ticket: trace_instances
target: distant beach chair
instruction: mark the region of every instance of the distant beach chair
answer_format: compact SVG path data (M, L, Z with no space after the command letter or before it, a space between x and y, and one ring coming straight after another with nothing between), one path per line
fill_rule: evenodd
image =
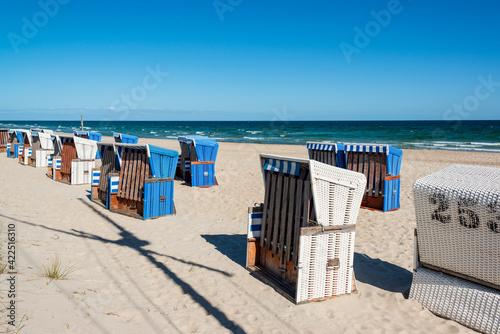
M58 135L52 135L51 137L52 145L54 148L54 153L49 155L47 158L47 163L48 171L47 176L50 178L55 180L55 175L56 171L60 171L61 166L62 144L60 138Z
M100 168L93 169L91 196L92 200L103 204L111 211L139 218L146 219L175 214L175 209L173 193L175 188L173 182L179 154L175 151L151 145L112 143L98 143L102 158L102 164Z
M9 134L8 136L9 129L0 129L0 152L4 152L7 151L7 147L9 142Z
M116 143L122 143L137 144L139 138L136 136L129 135L121 133L114 133L113 135Z
M23 144L22 151L18 151L19 157L19 162L24 165L29 165L32 152L32 150L33 140L31 131L27 130L22 132L23 140Z
M215 175L215 163L218 151L219 145L215 140L204 136L194 135L190 135L188 136L182 136L178 137L181 149L180 161L177 170L176 174L184 180L189 185L193 187L208 187L218 185Z
M24 134L25 132L29 132L29 130L17 129L12 129L8 131L8 141L9 141L7 145L7 157L15 158L19 159L20 155L21 157L23 153L24 143Z
M353 267L355 226L367 179L363 174L342 169L316 161L261 154L260 159L265 188L265 198L263 204L249 209L249 216L246 266L255 276L271 285L283 295L297 304L322 300L356 291Z
M400 206L400 174L403 151L390 145L354 144L344 144L344 148L346 157L346 169L362 173L366 176L367 185L361 207L379 210L383 212L397 210Z
M335 143L313 142L307 142L307 147L309 156L309 160L310 159L324 163L334 166L342 168L346 168L346 162L344 148L344 144Z
M84 184L91 184L91 172L95 165L95 159L97 148L97 144L95 141L74 136L64 135L54 136L54 142L55 152L52 156L52 166L49 166L49 170L48 174L55 180L70 183L71 185ZM60 149L61 151L60 155L57 155Z
M54 154L54 144L52 138L51 131L38 132L35 130L31 130L32 141L32 145L30 157L28 159L28 164L35 167L48 167L48 163L50 156Z
M454 165L415 181L413 188L416 218L414 271L410 297L415 299L432 312L442 317L451 319L478 331L486 333L500 333L500 168L460 165Z
M95 141L99 143L102 141L102 134L96 132L88 131L74 131L74 135L78 137ZM96 154L96 159L100 159L100 155L98 150Z

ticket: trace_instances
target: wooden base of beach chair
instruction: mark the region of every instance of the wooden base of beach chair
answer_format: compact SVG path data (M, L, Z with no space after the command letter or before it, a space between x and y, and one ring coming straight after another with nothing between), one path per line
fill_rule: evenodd
M60 172L60 180L62 181L66 181L70 183L71 183L71 174ZM58 180L57 178L57 174L56 176L56 180Z
M110 211L118 213L132 217L143 219L144 205L143 201L137 201L119 198L115 195L111 195Z
M285 266L281 265L281 260L278 255L273 254L269 251L262 251L262 249L259 245L259 239L254 239L248 241L248 265L247 269L251 274L253 276L274 288L279 293L287 299L294 303L301 304L326 300L335 298L341 295L336 295L328 297L313 299L298 303L296 301L296 288L298 272L296 268L291 261L287 262ZM352 287L350 294L357 293L356 281L353 273Z
M7 148L5 147L0 147L0 152L6 152L7 150Z
M181 167L178 167L176 168L175 177L183 179L184 177L184 172Z
M378 211L383 211L384 200L384 196L375 197L369 196L365 194L365 195L362 200L361 204L361 208Z

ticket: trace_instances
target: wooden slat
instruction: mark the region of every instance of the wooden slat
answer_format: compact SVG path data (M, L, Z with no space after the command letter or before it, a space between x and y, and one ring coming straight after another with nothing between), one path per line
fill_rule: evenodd
M370 154L364 153L363 156L363 173L368 181L369 178L369 160Z
M277 253L281 259L283 259L286 230L287 214L289 195L289 190L290 176L287 175L283 177L283 191L281 207L280 227L279 230L279 241Z
M275 206L275 210L273 226L273 234L272 236L271 249L270 249L274 254L276 250L279 238L278 234L279 232L281 207L281 203L283 184L283 173L279 173L278 177L275 200L276 198Z
M130 187L129 198L132 200L136 201L136 182L137 166L137 162L138 156L137 152L133 152L132 163L132 169L130 175Z
M376 154L378 155L375 155L375 169L374 178L375 188L374 197L379 197L380 189L380 181L381 183L380 174L380 168L381 170L380 163L380 155Z
M304 204L302 222L301 226L303 227L307 227L308 225L309 218L310 212L310 181L305 180L307 181L304 181L304 189L303 206Z
M271 248L271 241L274 222L274 215L275 201L276 193L277 179L277 175L273 173L267 172L271 174L271 182L269 202L269 216L267 226L267 230L265 244L265 248L268 250L272 249Z
M303 186L303 180L299 179L297 182L297 187L295 201L295 211L294 224L294 228L293 235L294 233L293 247L292 251L293 253L293 260L295 265L298 266L299 248L300 229L301 215L302 198Z
M137 187L138 185L137 192L137 200L142 201L142 195L144 191L144 170L146 167L146 155L144 152L141 156L141 157L137 163L139 167L139 174L137 174Z
M261 231L260 246L264 248L264 242L266 235L266 229L268 222L267 215L268 217L268 211L270 198L271 182L271 173L267 172L265 180L265 195L264 200L263 215L262 220Z
M380 159L381 161L381 174L380 179L381 187L380 194L383 195L384 193L385 182L384 182L387 175L387 160L385 156L381 155Z
M126 198L127 194L128 177L129 169L129 159L130 153L126 152L123 157L122 164L123 168L122 169L123 173L123 177L120 177L123 179L123 183L120 196L122 198Z
M138 200L142 201L143 197L144 187L145 175L146 163L148 163L147 161L147 157L144 153L142 156L142 158L140 161L140 172L139 189Z
M367 180L367 191L370 197L371 196L373 195L373 191L375 176L375 163L376 155L369 155L369 172Z
M128 172L126 176L127 177L126 180L127 184L126 185L125 197L123 198L130 199L130 189L132 184L132 180L131 176L133 172L133 167L134 153L129 153L128 158L127 164L128 166Z
M127 153L124 153L122 156L122 167L120 173L118 189L117 193L117 197L121 197L122 189L124 182L125 164L125 157Z
M285 261L289 262L291 258L292 242L292 237L294 217L294 210L296 186L296 178L292 177L290 178L289 195L289 202L287 220L286 227L287 225L285 247L286 245L285 254Z
M354 152L349 153L353 155L352 167L353 169L351 170L355 171L358 171L358 154Z

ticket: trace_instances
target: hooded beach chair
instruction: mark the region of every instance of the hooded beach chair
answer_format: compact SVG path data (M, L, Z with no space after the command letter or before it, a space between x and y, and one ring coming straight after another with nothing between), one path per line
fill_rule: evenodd
M189 185L193 187L208 187L218 185L215 175L215 163L218 151L219 145L215 140L204 136L195 135L179 136L178 139L181 149L180 159L176 174L184 180Z
M104 204L109 210L134 217L145 219L154 218L176 213L173 196L175 171L179 154L175 151L151 145L112 143L99 143L99 148L102 158L101 168L93 170L91 195L93 200Z
M363 174L339 168L316 161L261 154L260 159L265 188L264 204L249 209L249 217L246 266L253 274L271 285L286 297L298 304L332 298L339 295L348 294L356 290L353 268L355 226L367 179Z
M116 143L120 143L137 144L139 138L136 136L129 135L121 133L114 133L113 136Z
M74 131L74 135L81 138L92 140L98 143L100 143L102 139L102 134L96 132L90 131ZM100 155L98 150L96 154L96 159L100 159Z
M12 129L8 131L7 157L9 157L19 159L20 155L21 157L23 152L24 146L24 134L25 132L29 132L29 130L17 129Z
M346 168L345 153L343 144L334 143L316 142L307 142L306 146L308 150L309 159L315 160L324 163L334 166L342 168Z
M24 165L29 165L31 157L32 151L33 140L31 131L29 130L24 130L26 131L22 131L23 141L22 153L20 150L19 153L19 162Z
M97 144L95 141L74 136L64 135L54 136L55 140L55 147L60 145L61 153L60 155L53 154L52 159L52 166L49 167L49 175L55 180L69 183L73 185L80 184L91 184L91 172L95 165L95 158L97 150ZM57 152L59 152L59 148L57 148Z
M7 151L7 147L9 142L9 134L8 136L9 129L0 129L0 152L4 152Z
M31 154L28 160L30 165L36 167L48 167L48 163L50 156L54 154L54 144L52 138L51 131L43 131L31 130L32 141Z
M346 169L362 173L366 176L367 181L367 185L361 207L384 211L391 211L399 209L400 205L400 174L403 151L390 145L354 144L343 144L346 157Z
M417 180L413 186L416 220L414 270L410 297L415 299L432 312L442 317L454 320L475 330L485 333L500 333L500 168L460 165L453 165L442 170Z

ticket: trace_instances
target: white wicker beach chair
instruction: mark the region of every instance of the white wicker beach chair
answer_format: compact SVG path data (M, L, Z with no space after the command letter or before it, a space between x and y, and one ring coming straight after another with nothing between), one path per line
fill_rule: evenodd
M353 268L355 225L366 183L366 179L363 174L346 170L312 160L298 159L260 154L266 194L262 207L250 210L248 244L247 267L255 274L272 285L296 303L315 301L350 293L355 289Z
M414 185L414 197L417 223L415 257L415 272L410 296L438 315L452 319L474 329L490 333L498 333L500 326L500 168L460 165L454 165L416 181Z

